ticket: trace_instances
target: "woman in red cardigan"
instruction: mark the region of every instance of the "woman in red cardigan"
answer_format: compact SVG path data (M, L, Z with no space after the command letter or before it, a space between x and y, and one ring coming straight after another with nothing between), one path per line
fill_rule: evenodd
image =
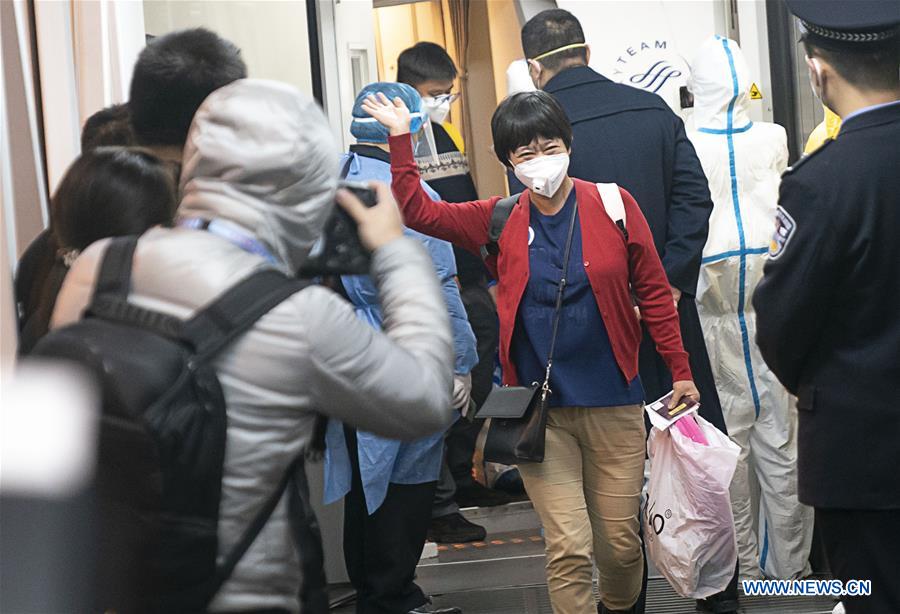
M631 195L620 189L626 212L625 233L607 215L596 185L567 177L572 131L564 112L552 96L540 91L518 94L503 101L491 119L495 154L529 188L520 195L498 240L499 254L489 262L497 274L501 361L505 385L543 380L556 299L572 215L575 223L551 381L552 392L544 463L522 463L519 467L529 495L543 524L546 544L548 585L555 614L592 614L598 611L592 595L592 554L600 575L601 612L630 612L640 593L643 563L639 535L639 500L643 477L645 435L642 386L638 375L639 317L643 318L674 378L674 404L686 396L699 400L683 345L669 285L643 215ZM408 227L479 253L487 243L492 212L500 197L463 203L434 202L422 189L409 133L410 115L401 100L369 98L362 108L390 129L392 187Z

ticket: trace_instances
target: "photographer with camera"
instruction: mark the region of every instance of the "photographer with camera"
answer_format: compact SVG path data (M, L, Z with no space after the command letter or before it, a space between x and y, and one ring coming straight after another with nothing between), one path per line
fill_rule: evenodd
M227 429L218 526L218 555L229 553L278 487L286 468L303 452L322 450L324 435L317 427L317 412L382 436L410 440L443 430L452 421L451 392L453 348L445 303L430 259L420 244L403 236L400 214L388 187L376 184L377 204L369 209L348 191L337 190L337 200L358 224L361 242L371 253L371 273L384 313L384 331L376 330L355 316L352 306L328 289L314 285L297 292L269 311L220 353L213 364L226 400ZM151 229L136 243L127 304L184 320L251 275L267 268L293 274L302 266L335 206L337 148L325 116L313 100L289 85L260 80L239 80L212 93L196 113L184 150L178 227ZM285 495L207 608L214 612L300 612L301 552L296 552L292 534L293 504ZM78 320L91 299L108 240L90 246L74 263L59 296L52 324L56 328Z

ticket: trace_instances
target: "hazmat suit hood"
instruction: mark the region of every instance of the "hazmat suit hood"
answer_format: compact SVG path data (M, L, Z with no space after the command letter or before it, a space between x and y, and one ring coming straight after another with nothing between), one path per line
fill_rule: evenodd
M332 210L338 178L338 149L325 116L313 99L291 86L274 81L243 79L217 90L206 99L195 115L185 146L180 186L182 197L178 216L225 220L239 226L260 241L289 271L296 271L306 258Z
M735 130L750 125L749 113L751 80L750 73L746 60L739 46L735 41L719 36L715 36L706 41L700 48L695 56L691 66L692 74L689 86L694 96L694 124L697 129L725 130L730 127Z
M527 60L523 58L512 61L507 69L506 74L507 96L512 96L518 93L535 91L536 89L529 73Z

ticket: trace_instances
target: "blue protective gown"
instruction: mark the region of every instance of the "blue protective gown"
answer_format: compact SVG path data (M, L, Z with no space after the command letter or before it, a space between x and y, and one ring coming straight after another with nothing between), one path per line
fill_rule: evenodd
M438 480L442 458L444 431L412 442L392 440L358 430L358 450L361 478L369 514L374 513L384 501L389 483L406 484L417 484ZM456 267L452 246L448 243L405 228L405 234L422 242L429 251L442 286L450 317L455 349L455 373L468 374L478 361L475 337L469 324L456 281ZM331 503L345 496L351 488L351 467L341 422L333 420L329 422L326 438L325 471L325 504ZM381 329L382 315L375 286L369 276L343 276L342 282L347 295L356 308L357 315L374 327ZM342 157L341 166L350 158L348 181L379 181L391 184L391 175L389 161L352 153ZM435 201L440 197L426 184L422 184Z

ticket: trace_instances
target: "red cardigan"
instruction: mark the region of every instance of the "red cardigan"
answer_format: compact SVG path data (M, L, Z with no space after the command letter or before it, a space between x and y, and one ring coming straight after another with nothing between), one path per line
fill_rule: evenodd
M595 184L573 178L580 213L584 266L609 337L617 364L628 382L638 374L638 353L642 335L641 328L633 310L632 290L638 299L643 319L675 381L692 379L687 353L683 349L678 318L668 281L656 250L646 221L638 205L628 192L620 188L626 212L628 241L606 213ZM432 200L421 186L409 135L390 137L392 188L408 227L440 239L446 240L478 254L488 240L489 224L493 208L501 197L462 203L450 203ZM517 374L510 358L510 348L519 304L525 290L529 275L528 233L530 213L530 197L527 189L513 210L498 242L500 252L496 264L498 285L497 304L500 327L500 357L505 385L517 385Z

